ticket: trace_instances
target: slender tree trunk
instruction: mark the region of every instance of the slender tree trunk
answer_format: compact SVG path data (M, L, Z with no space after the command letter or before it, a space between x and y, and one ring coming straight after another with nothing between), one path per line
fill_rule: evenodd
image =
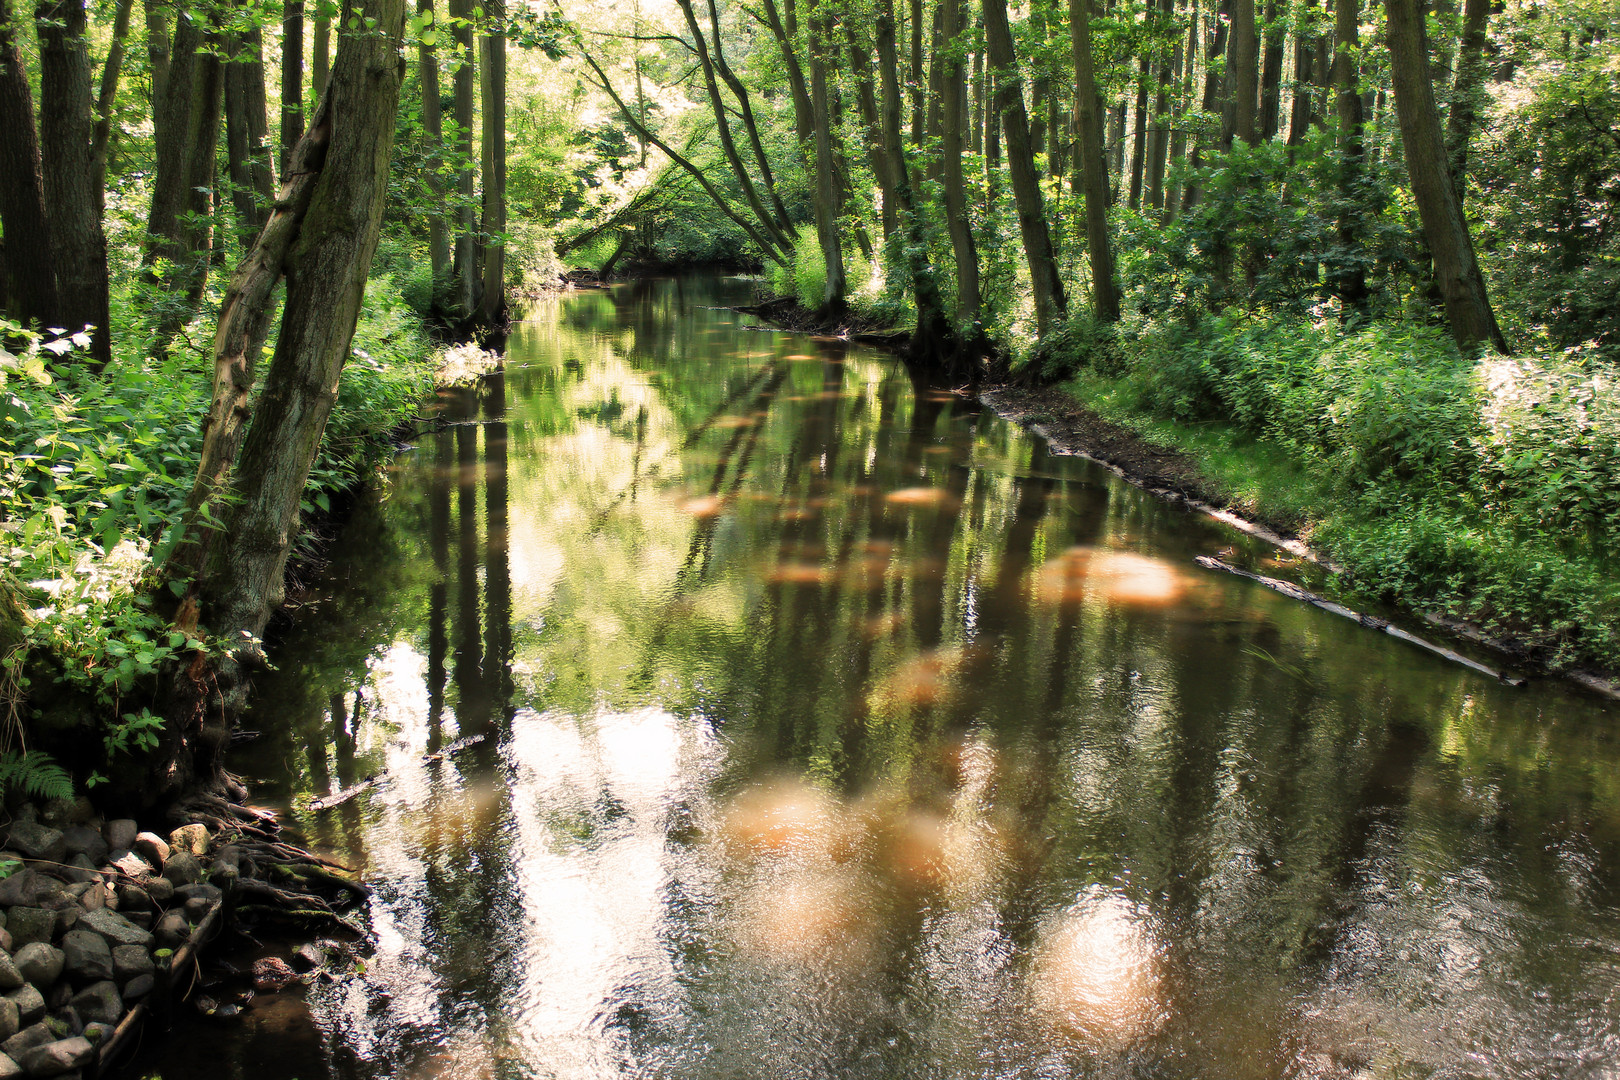
M1263 52L1260 89L1259 139L1265 142L1275 137L1280 127L1281 81L1284 52L1283 31L1277 20L1276 0L1266 0L1264 9Z
M802 159L808 168L813 168L814 120L808 84L790 31L784 22L773 0L763 0L765 24L776 40L783 57L784 69L788 81L797 141Z
M1228 59L1231 94L1226 107L1226 121L1223 127L1222 148L1229 151L1235 137L1252 146L1258 143L1259 135L1256 122L1258 85L1258 44L1254 0L1233 0L1231 50Z
M1367 303L1365 276L1359 253L1361 179L1365 164L1363 107L1357 71L1359 40L1360 0L1334 0L1335 26L1335 51L1332 77L1336 92L1336 108L1341 140L1340 211L1338 222L1339 246L1343 253L1331 263L1328 279L1346 313L1364 311Z
M972 153L982 155L984 151L984 126L986 106L989 99L986 93L985 53L983 49L976 49L973 54L973 62L971 78L972 109L971 116L971 131L969 148Z
M721 79L732 92L737 102L753 156L754 165L758 168L762 186L771 202L775 230L785 237L792 235L791 218L777 190L772 168L761 138L757 121L746 85L733 71L726 59L722 44L720 18L715 0L708 0L714 66ZM791 42L785 40L781 42L787 53L792 53Z
M883 148L881 117L872 78L872 57L853 23L847 20L843 22L851 64L851 74L856 84L856 98L869 155L869 159L881 202L881 220L885 242L893 235L898 226L898 215L895 200L895 181L890 171L887 156Z
M1415 0L1386 0L1387 36L1400 132L1413 192L1453 337L1466 352L1484 344L1506 353L1507 347L1491 307L1447 161L1446 149L1428 70L1428 53L1423 14Z
M0 139L0 227L6 240L0 250L5 260L8 312L19 322L42 328L62 324L57 315L58 302L52 256L51 220L46 215L42 166L29 79L14 33L17 25L9 0L0 0L0 129L6 133Z
M1198 53L1198 35L1199 17L1197 0L1190 0L1187 6L1189 28L1184 45L1178 45L1176 53L1174 83L1179 88L1178 103L1171 111L1172 130L1169 138L1168 161L1183 162L1187 156L1187 118L1193 107L1194 70ZM1164 205L1166 222L1174 219L1181 205L1181 193L1178 183L1172 182L1167 187Z
M483 86L481 164L483 177L482 192L481 264L483 276L478 320L487 327L504 325L507 310L504 273L505 233L507 225L506 164L506 51L504 0L484 0L485 17L490 21L481 42Z
M815 135L815 212L816 228L825 268L825 280L822 309L825 314L839 313L844 309L847 286L839 226L839 194L835 173L833 140L827 69L824 57L831 54L833 13L827 0L819 0L810 9L810 56L811 94Z
M434 288L433 304L438 305L441 290L449 282L451 267L445 186L440 173L444 152L437 43L419 45L418 70L422 96L422 121L426 154L430 162L426 172L426 183L432 199L433 209L429 218L429 246L431 271ZM442 39L443 32L436 20L433 0L417 0L417 12L435 32L435 39Z
M449 14L455 22L452 31L461 59L454 81L454 119L456 126L455 147L461 167L457 179L458 209L458 226L454 243L454 272L455 286L451 307L454 317L461 320L471 318L476 311L480 278L476 241L477 221L475 160L473 156L473 140L477 87L477 68L472 25L473 13L471 0L449 0Z
M103 66L96 106L96 115L93 139L94 187L104 203L106 169L112 125L112 117L134 0L118 0L108 55Z
M1173 53L1165 56L1158 66L1156 94L1153 105L1153 121L1147 132L1146 155L1146 203L1157 211L1164 207L1163 184L1168 156L1169 129L1171 125L1169 96L1174 76L1175 65L1179 63L1181 48L1178 37ZM1162 0L1158 8L1155 41L1161 40L1173 27L1173 0Z
M973 240L962 166L962 130L961 101L962 65L955 48L959 31L960 0L940 0L935 13L936 25L945 47L935 53L934 62L941 101L941 162L947 227L954 255L957 291L956 319L959 330L975 341L983 335L978 255Z
M1145 175L1149 71L1149 60L1145 55L1139 59L1136 75L1136 93L1133 107L1128 204L1132 210L1140 207Z
M1050 236L1039 181L1035 171L1018 65L1006 10L1006 0L983 0L983 15L990 60L997 73L996 108L1003 114L1007 135L1009 168L1027 261L1030 269L1038 335L1044 338L1066 314L1066 299Z
M902 95L899 79L900 68L892 0L876 0L875 42L881 90L881 128L890 173L895 179L896 206L905 235L904 262L918 318L910 344L914 357L936 360L954 352L950 328L929 256L926 233L913 192L910 173L906 166L902 129Z
M317 14L313 17L311 40L311 79L313 95L317 101L324 95L330 73L331 41L331 19L329 15Z
M1110 169L1110 203L1116 201L1124 189L1124 169L1126 160L1127 140L1126 136L1128 104L1126 100L1120 99L1110 110L1109 134L1107 146Z
M927 103L925 93L924 43L925 25L923 0L909 0L911 30L909 87L911 102L911 146L920 148L924 143L925 133L925 111Z
M281 75L280 164L285 172L292 150L304 130L303 90L304 52L304 0L285 0L283 8L283 26Z
M1107 221L1108 193L1102 151L1100 105L1097 94L1091 47L1090 0L1069 0L1070 23L1074 61L1077 140L1085 201L1087 242L1092 274L1096 318L1106 322L1118 321L1121 306Z
M1465 0L1464 16L1446 135L1446 143L1451 176L1460 202L1466 202L1466 184L1469 144L1481 99L1485 72L1485 48L1491 0Z
M39 135L44 197L51 214L50 259L55 269L58 305L55 318L73 332L93 326L90 354L98 371L111 361L106 240L102 229L102 197L95 187L94 140L95 119L84 0L46 0L38 5L41 98Z
M148 63L151 85L151 98L154 108L166 95L166 84L170 68L170 33L168 25L165 0L142 0L146 28Z
M1214 111L1220 97L1223 78L1216 61L1226 53L1233 0L1218 0L1213 19L1214 32L1210 37L1205 51L1204 68L1205 75L1201 99L1201 110L1207 113ZM1200 197L1200 184L1189 181L1183 194L1182 212L1192 209ZM1191 161L1191 168L1197 170L1203 163L1203 147L1195 141Z
M1318 36L1312 33L1312 21L1315 15L1316 0L1303 0L1300 25L1295 30L1294 77L1287 145L1297 146L1303 143L1307 128L1315 118L1312 102L1313 46Z
M225 99L228 157L233 202L238 219L238 235L244 248L251 244L268 219L274 194L274 181L268 135L267 95L262 55L262 35L256 27L239 37L232 35L228 41L231 58L225 67Z

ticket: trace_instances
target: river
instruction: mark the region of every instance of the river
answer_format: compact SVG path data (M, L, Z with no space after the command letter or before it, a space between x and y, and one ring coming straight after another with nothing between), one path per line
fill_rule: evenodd
M1193 563L1203 553L1284 577L1305 573L1282 553L1121 482L868 350L755 328L734 311L747 281L689 277L542 300L512 335L505 374L439 402L450 425L399 457L384 495L360 508L307 588L257 695L234 765L319 848L364 870L373 942L347 976L300 992L261 996L232 1024L188 1023L136 1063L140 1076L183 1078L566 1078L948 1080L959 1078L1620 1077L1620 758L1614 706L1552 681L1514 690L1373 631ZM376 784L334 810L307 804L369 777Z

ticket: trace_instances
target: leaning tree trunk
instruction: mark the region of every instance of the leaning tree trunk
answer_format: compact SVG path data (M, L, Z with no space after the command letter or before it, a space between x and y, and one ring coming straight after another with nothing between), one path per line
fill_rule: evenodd
M51 260L55 269L58 305L55 317L72 332L93 326L90 356L98 371L111 361L111 345L106 242L102 225L102 197L95 187L97 172L94 162L94 108L84 0L45 0L36 8L39 20L41 104L40 145L45 203L51 210Z
M299 161L316 174L306 209L291 222L296 235L286 252L287 295L275 352L244 444L222 535L201 575L202 620L215 635L237 646L212 672L202 657L180 679L176 712L164 732L169 762L190 761L196 772L165 776L169 786L213 779L232 720L245 698L244 669L262 660L256 640L281 598L286 557L297 528L301 496L337 394L339 377L350 347L383 213L403 64L400 56L405 0L356 0L357 14L373 29L343 37L317 128L299 149ZM252 264L265 245L285 243L272 222L246 260ZM325 153L304 153L304 145L326 137Z
M1447 161L1446 149L1428 69L1428 51L1423 12L1415 0L1385 0L1388 44L1399 125L1413 192L1453 338L1466 351L1486 344L1506 353L1507 347L1491 307Z
M1076 87L1076 130L1085 202L1087 242L1093 281L1095 314L1101 321L1112 322L1120 318L1121 306L1107 221L1108 189L1102 150L1102 121L1092 58L1090 20L1090 0L1069 0L1069 7Z
M485 0L485 16L490 21L482 38L483 95L481 152L482 184L482 222L480 236L482 279L478 321L487 328L503 325L506 317L505 268L504 261L507 212L506 175L506 52L504 0Z
M1066 300L1053 249L1031 145L1019 71L1004 0L983 0L983 17L990 62L997 73L995 107L1002 113L1006 132L1008 162L1024 247L1031 276L1038 337L1044 338L1066 314Z
M303 88L304 54L304 0L285 0L283 12L282 62L281 69L280 164L284 172L287 168L292 151L304 129Z
M95 173L93 184L99 195L104 199L106 166L112 127L112 112L116 96L134 0L119 0L115 13L112 37L107 57L103 66L96 106L96 116L93 139L93 158Z
M14 23L9 0L0 0L0 128L6 133L0 140L0 227L6 240L0 251L4 255L10 315L23 324L33 323L41 328L57 324L57 294L50 254L52 247L50 220L46 216L41 157L35 125L32 95L28 74L13 34Z

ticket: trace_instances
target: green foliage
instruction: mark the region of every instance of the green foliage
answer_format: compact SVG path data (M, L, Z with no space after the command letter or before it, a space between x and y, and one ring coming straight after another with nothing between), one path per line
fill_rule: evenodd
M42 752L37 750L23 751L12 750L0 755L0 796L18 791L30 798L45 800L70 799L74 793L72 781L67 771Z
M1037 343L1027 364L1041 382L1057 382L1071 377L1082 368L1089 366L1111 366L1117 336L1116 328L1094 318L1089 311L1071 315Z
M793 251L793 257L790 265L771 264L769 272L770 286L777 295L794 297L801 306L810 311L822 307L826 283L826 266L815 228L806 224L798 230Z

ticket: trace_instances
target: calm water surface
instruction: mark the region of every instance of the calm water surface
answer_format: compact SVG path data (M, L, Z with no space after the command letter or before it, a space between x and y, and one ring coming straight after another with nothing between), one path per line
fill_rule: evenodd
M939 390L916 384L890 356L745 327L746 283L711 279L641 283L542 303L512 337L506 375L441 403L453 425L399 459L387 497L353 521L263 684L238 765L323 848L365 869L374 942L360 974L299 996L260 997L235 1027L190 1029L141 1066L147 1075L258 1078L915 1078L1620 1077L1620 759L1613 708L1554 684L1514 692L1385 637L1194 564L1200 552L1276 568L1275 552L1146 495ZM313 813L307 803L373 775L374 789L337 809Z

